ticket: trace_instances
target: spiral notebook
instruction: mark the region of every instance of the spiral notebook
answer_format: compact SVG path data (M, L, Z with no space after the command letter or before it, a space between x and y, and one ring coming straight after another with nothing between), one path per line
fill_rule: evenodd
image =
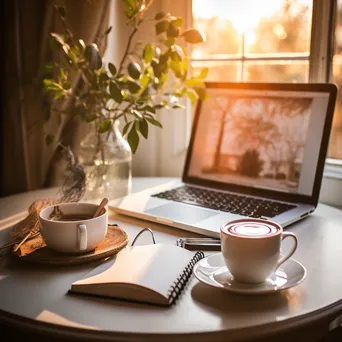
M204 257L204 252L193 252L177 246L164 244L153 244L149 245L129 247L119 252L116 257L112 258L89 273L83 278L73 283L69 292L100 296L167 306L172 305L177 299L184 288L192 273L193 267L198 261Z

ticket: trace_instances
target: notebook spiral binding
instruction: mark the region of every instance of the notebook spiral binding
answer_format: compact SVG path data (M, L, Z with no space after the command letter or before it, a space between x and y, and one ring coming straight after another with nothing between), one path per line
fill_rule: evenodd
M205 254L201 251L198 251L193 257L185 268L181 275L179 276L175 282L171 287L168 295L169 299L169 303L170 305L174 304L180 295L181 292L184 288L190 277L191 277L193 268L198 261L204 258Z

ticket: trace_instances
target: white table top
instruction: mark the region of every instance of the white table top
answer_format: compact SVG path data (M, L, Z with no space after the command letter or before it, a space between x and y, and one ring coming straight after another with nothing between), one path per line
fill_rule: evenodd
M262 337L268 334L284 332L323 320L331 320L342 313L342 269L339 261L342 260L342 211L320 204L314 213L305 219L287 228L298 236L299 246L293 257L306 267L308 274L303 283L291 289L275 294L263 296L248 296L238 295L215 289L201 283L193 277L176 305L169 308L104 299L67 295L70 285L99 264L99 262L77 266L49 268L26 263L15 258L0 259L0 318L7 322L45 331L63 333L85 338L91 336L99 340L116 340L137 341L146 340L151 341L172 340L176 337L186 337L187 341L214 340L236 341ZM23 217L21 213L35 200L56 195L56 189L48 189L0 198L0 246L7 241L10 226ZM196 236L196 234L123 216L116 216L113 212L110 219L128 231L131 243L136 234L143 228L149 227L155 232L156 242L174 244L177 237ZM135 178L133 182L133 192L170 180L165 178ZM138 244L151 244L150 234L142 234ZM283 245L285 253L290 244L285 240Z

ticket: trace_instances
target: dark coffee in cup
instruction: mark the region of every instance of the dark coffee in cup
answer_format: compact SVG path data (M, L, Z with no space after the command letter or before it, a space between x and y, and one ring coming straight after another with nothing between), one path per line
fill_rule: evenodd
M57 221L82 221L91 219L93 216L89 214L90 215L80 214L64 214L64 215L53 218L52 219L52 220Z
M59 252L68 253L82 253L92 251L103 241L107 233L108 227L108 212L106 208L103 208L104 212L97 217L93 217L99 206L95 204L78 202L73 202L69 203L63 203L46 207L39 213L40 233L47 247Z

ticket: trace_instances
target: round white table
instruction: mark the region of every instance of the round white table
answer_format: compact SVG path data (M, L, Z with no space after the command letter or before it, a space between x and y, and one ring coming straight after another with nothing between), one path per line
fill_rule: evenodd
M172 341L176 339L190 341L246 341L266 338L279 341L300 337L304 341L314 341L325 333L330 322L342 314L342 211L325 205L320 204L314 213L286 229L296 234L300 245L293 256L307 268L307 278L298 286L275 294L252 296L235 294L213 288L201 283L193 276L186 289L175 305L169 308L113 300L71 295L67 294L71 283L79 279L101 262L95 262L78 266L58 267L40 266L19 260L14 257L0 258L0 323L7 327L11 327L53 338L67 337L84 341ZM56 189L46 189L7 197L0 199L0 245L6 243L11 226L25 216L24 210L36 199L56 196ZM192 233L115 214L111 212L110 221L117 223L128 232L131 241L142 228L149 227L155 232L156 243L167 243L174 244L178 237L198 236ZM169 178L134 178L133 183L133 192L171 180ZM145 244L152 243L149 234L142 234L137 244ZM284 241L284 251L291 246Z

